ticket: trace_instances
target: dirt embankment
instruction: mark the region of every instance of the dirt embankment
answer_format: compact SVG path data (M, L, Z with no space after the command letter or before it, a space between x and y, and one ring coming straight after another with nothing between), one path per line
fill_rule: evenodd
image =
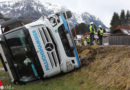
M78 51L81 59L81 63L84 68L86 68L87 75L86 76L91 79L94 79L96 82L98 84L105 87L112 87L124 90L130 90L130 47L126 46L118 46L120 47L113 46L103 47L93 46L91 47L78 47Z

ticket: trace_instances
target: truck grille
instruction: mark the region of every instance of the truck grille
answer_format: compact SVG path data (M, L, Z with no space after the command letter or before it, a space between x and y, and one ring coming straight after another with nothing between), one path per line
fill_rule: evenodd
M59 66L60 62L61 64L60 59L58 55L60 55L58 53L57 46L53 38L49 28L41 27L40 29L39 27L39 32L42 38L44 44L46 47L47 44L52 44L53 46L54 47L52 51L48 51L47 53L51 64L52 68ZM50 46L51 46L52 45L50 45ZM51 49L50 48L50 50L51 50Z

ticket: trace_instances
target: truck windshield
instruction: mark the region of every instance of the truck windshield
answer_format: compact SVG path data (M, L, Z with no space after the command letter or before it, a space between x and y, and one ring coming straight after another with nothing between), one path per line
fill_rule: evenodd
M37 71L33 62L33 58L31 57L34 57L30 55L31 49L29 46L29 43L27 41L26 36L23 29L20 29L9 33L5 35L6 41L9 48L13 57L12 62L13 60L14 67L15 67L17 72L20 79L20 81L26 82L31 81L37 78L38 76L38 75Z

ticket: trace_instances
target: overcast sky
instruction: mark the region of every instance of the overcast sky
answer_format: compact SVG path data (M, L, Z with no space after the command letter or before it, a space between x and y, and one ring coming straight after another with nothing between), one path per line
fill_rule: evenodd
M66 7L71 10L75 12L87 12L96 16L97 17L98 17L102 20L105 25L109 27L110 25L111 18L114 12L116 12L121 13L119 12L123 9L126 10L130 10L130 0L39 0L43 2L48 2L61 4L61 5Z

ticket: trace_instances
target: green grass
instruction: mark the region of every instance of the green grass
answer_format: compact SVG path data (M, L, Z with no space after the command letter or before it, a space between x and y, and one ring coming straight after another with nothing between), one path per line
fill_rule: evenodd
M87 76L86 68L84 66L84 68L74 71L73 72L61 75L59 75L55 77L48 79L43 80L45 81L38 81L26 84L27 85L15 85L12 83L11 82L9 78L7 73L3 72L0 72L0 80L2 80L4 84L4 86L8 86L6 85L13 87L14 89L15 90L104 90L104 88L100 86L92 79L88 79ZM6 76L6 78L3 77ZM112 88L110 89L112 90ZM114 88L113 90L115 90ZM2 77L4 78L1 78Z
M59 75L55 77L48 79L46 79L42 81L38 81L30 83L28 83L25 85L15 85L12 83L11 82L10 77L9 79L8 73L4 72L5 71L0 71L0 80L2 80L2 81L5 87L6 86L10 86L14 89L12 90L120 90L118 87L118 89L110 87L112 88L110 88L105 86L101 86L97 83L95 82L97 81L90 76L88 76L88 74L89 68L87 67L82 67L82 68L66 74ZM0 67L2 67L1 61L0 63ZM7 90L9 90L8 88Z

